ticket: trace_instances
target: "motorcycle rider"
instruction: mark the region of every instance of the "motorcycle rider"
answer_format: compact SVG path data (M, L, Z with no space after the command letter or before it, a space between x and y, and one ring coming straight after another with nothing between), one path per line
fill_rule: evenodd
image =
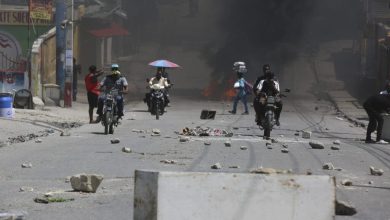
M256 112L256 121L258 125L261 125L261 122L263 119L265 112L264 113L265 107L265 103L261 103L261 98L265 96L272 96L276 97L276 101L275 105L276 105L275 115L276 125L280 127L280 123L279 120L283 105L281 100L280 97L280 89L279 82L275 79L274 74L273 72L269 71L265 67L264 79L259 82L256 87L254 85L254 91L256 95L256 97L254 101L254 108Z
M169 88L170 86L167 79L162 76L163 74L163 67L158 67L157 70L155 77L152 77L149 81L149 88L152 88L153 85L158 84L164 91L164 98L165 104L167 103L167 99L166 88ZM147 99L148 100L150 100L150 94L149 92Z
M111 73L103 78L103 79L100 83L100 89L101 87L104 91L105 92L101 93L98 99L98 107L97 114L99 115L98 120L99 121L102 119L104 100L106 99L106 95L110 90L114 88L118 89L119 93L116 97L118 114L118 119L122 118L124 116L123 111L124 106L123 105L123 93L127 93L128 91L128 83L126 79L121 73L119 70L119 65L117 64L112 64L111 67Z
M262 68L263 70L263 75L258 77L256 81L253 86L253 91L255 95L257 91L257 88L259 84L262 81L260 80L264 80L266 77L265 78L266 73L271 72L271 68L269 64L264 64Z

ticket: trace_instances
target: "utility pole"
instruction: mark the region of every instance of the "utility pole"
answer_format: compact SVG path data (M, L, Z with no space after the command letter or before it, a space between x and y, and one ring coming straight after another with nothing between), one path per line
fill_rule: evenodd
M60 90L61 98L65 97L64 96L65 80L65 71L64 73L65 67L65 32L63 23L66 19L66 5L64 0L56 0L56 11L55 15L56 31L56 84L60 86Z
M72 90L73 84L73 20L74 0L67 0L67 11L66 32L66 41L65 48L66 46L65 61L65 84L64 103L64 107L72 107L72 102L73 88Z

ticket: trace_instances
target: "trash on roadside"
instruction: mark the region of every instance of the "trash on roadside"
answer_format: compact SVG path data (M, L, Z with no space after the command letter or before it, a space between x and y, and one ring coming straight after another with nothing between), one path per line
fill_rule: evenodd
M34 200L36 203L48 204L49 203L59 203L72 201L76 200L74 198L70 198L54 197L38 197L34 198Z

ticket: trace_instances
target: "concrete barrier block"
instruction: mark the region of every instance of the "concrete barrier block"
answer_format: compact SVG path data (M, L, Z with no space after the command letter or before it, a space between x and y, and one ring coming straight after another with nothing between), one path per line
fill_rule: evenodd
M231 219L250 220L254 219L271 220L281 219L286 220L329 220L334 219L335 211L335 182L333 177L327 176L276 175L221 173L162 172L144 171L135 171L134 216L134 220L202 220L206 219L221 220Z
M387 114L383 116L384 120L384 123L382 133L382 139L387 140L385 141L390 141L390 115L388 114Z

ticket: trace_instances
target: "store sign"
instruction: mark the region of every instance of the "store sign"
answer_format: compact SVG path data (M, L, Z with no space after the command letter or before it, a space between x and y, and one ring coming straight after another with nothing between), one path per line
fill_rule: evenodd
M28 11L16 11L4 10L0 10L0 25L28 25ZM31 19L31 24L38 25L49 25L53 24L53 17L52 15L50 20L36 19Z
M51 20L52 20L52 0L30 0L30 16L32 19Z

